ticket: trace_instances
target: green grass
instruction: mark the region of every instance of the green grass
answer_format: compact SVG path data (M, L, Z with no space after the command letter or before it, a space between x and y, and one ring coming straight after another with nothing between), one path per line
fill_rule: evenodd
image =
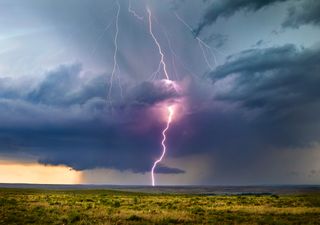
M4 189L0 190L0 224L95 224L210 224L299 224L320 224L320 194L286 195L274 195L214 196L180 195L176 194L149 194L102 190L76 190L64 191L17 189Z

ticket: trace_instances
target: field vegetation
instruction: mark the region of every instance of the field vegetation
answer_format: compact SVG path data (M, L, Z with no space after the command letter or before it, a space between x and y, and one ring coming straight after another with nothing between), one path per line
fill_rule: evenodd
M0 224L95 224L210 224L289 224L320 224L320 193L292 195L215 195L210 196L202 195L166 194L153 194L100 190L55 190L23 189L9 189L1 188L0 193Z

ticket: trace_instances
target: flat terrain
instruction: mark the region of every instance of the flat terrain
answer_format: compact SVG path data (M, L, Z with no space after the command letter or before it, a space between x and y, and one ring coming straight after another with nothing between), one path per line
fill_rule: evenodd
M217 194L191 194L167 192L161 194L161 189L155 189L157 193L141 192L130 192L122 190L100 190L72 189L58 190L15 188L0 188L0 224L116 224L267 224L320 224L320 193L316 190L291 192L283 194L267 193L259 193Z

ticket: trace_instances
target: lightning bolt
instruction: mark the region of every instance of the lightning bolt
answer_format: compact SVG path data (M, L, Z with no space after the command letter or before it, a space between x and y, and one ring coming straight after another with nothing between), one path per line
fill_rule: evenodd
M148 7L147 10L148 14L149 28L149 32L156 45L157 45L160 56L159 68L161 65L166 79L169 80L170 80L166 67L166 64L164 59L164 55L160 44L155 36L153 32L152 25L152 16L151 11Z
M167 149L166 144L166 138L167 140L166 134L170 127L171 122L174 115L174 110L172 106L168 106L170 107L167 107L168 115L166 126L164 130L162 131L162 135L163 137L161 142L162 148L162 153L160 157L154 163L151 171L152 185L152 186L156 186L155 185L154 171L158 163L160 163L165 155Z
M168 43L168 46L171 52L172 63L175 75L178 81L180 79L177 72L176 59L178 63L185 71L186 72L187 72L195 78L200 77L197 75L189 68L188 67L177 54L174 50L172 46L172 44L170 40L169 35L165 28L162 25L161 27L164 33Z
M140 20L143 20L143 17L137 14L132 8L131 4L131 0L129 0L128 7L128 11L135 17Z
M167 150L166 141L167 137L166 136L168 130L169 130L172 119L174 115L174 110L173 106L167 106L167 111L168 115L166 125L162 132L162 137L163 137L161 142L162 148L162 153L160 157L155 161L152 167L151 172L152 186L155 186L155 180L154 171L158 164L161 162L165 155ZM165 61L165 57L160 44L153 32L152 21L152 15L151 10L147 7L149 30L150 35L152 38L158 49L160 57L160 60L159 65L157 69L154 73L154 77L158 72L159 74L161 67L164 73L165 79L165 80L169 82L172 82L168 75L166 62Z
M116 20L115 25L116 30L114 38L114 44L115 50L114 48L113 62L113 66L112 73L110 77L110 84L108 94L108 99L111 104L111 94L113 86L113 81L116 74L117 68L119 71L119 67L117 62L118 44L119 25L119 16L121 8L120 4L118 0L116 0L117 8ZM121 92L121 97L122 95L122 89L120 81L120 77L118 76L119 85Z
M95 42L94 42L95 44L91 51L91 57L93 57L97 49L98 45L97 43L102 39L107 32L108 30L111 26L113 22L112 20L102 31L100 35L97 37Z
M213 70L215 65L217 65L217 62L215 54L212 48L201 39L197 36L195 36L195 40L196 39L201 50L203 55L203 57L210 70ZM195 33L194 32L191 26L185 21L175 12L174 14L179 21L191 31L191 33ZM211 58L213 58L214 63L211 63L209 58L211 56ZM213 49L217 52L223 55L225 55L219 51L217 49ZM209 57L207 55L207 53L209 53Z
M164 30L165 36L167 40L169 48L171 52L171 59L172 65L176 79L179 80L179 77L177 72L175 60L176 54L172 47L172 44L169 38L169 36L166 30Z

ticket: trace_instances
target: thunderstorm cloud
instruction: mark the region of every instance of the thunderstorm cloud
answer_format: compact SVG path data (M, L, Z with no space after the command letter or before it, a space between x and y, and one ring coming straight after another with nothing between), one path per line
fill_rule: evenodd
M106 169L137 174L149 173L154 161L160 156L162 132L165 126L163 106L167 104L180 104L168 134L168 150L163 163L154 171L158 174L167 176L199 176L197 181L190 180L190 184L306 183L319 181L320 103L320 83L319 2L315 0L272 0L164 1L132 1L132 7L143 19L138 19L128 11L128 1L120 1L118 48L116 73L114 80L110 79L113 70L117 6L116 1L99 1L79 0L49 2L32 0L28 1L0 1L0 122L0 156L20 159L29 155L42 165L64 165L76 170ZM164 72L159 68L160 56L157 46L149 34L146 7L152 10L154 32L162 47L168 72L173 82L164 81Z

